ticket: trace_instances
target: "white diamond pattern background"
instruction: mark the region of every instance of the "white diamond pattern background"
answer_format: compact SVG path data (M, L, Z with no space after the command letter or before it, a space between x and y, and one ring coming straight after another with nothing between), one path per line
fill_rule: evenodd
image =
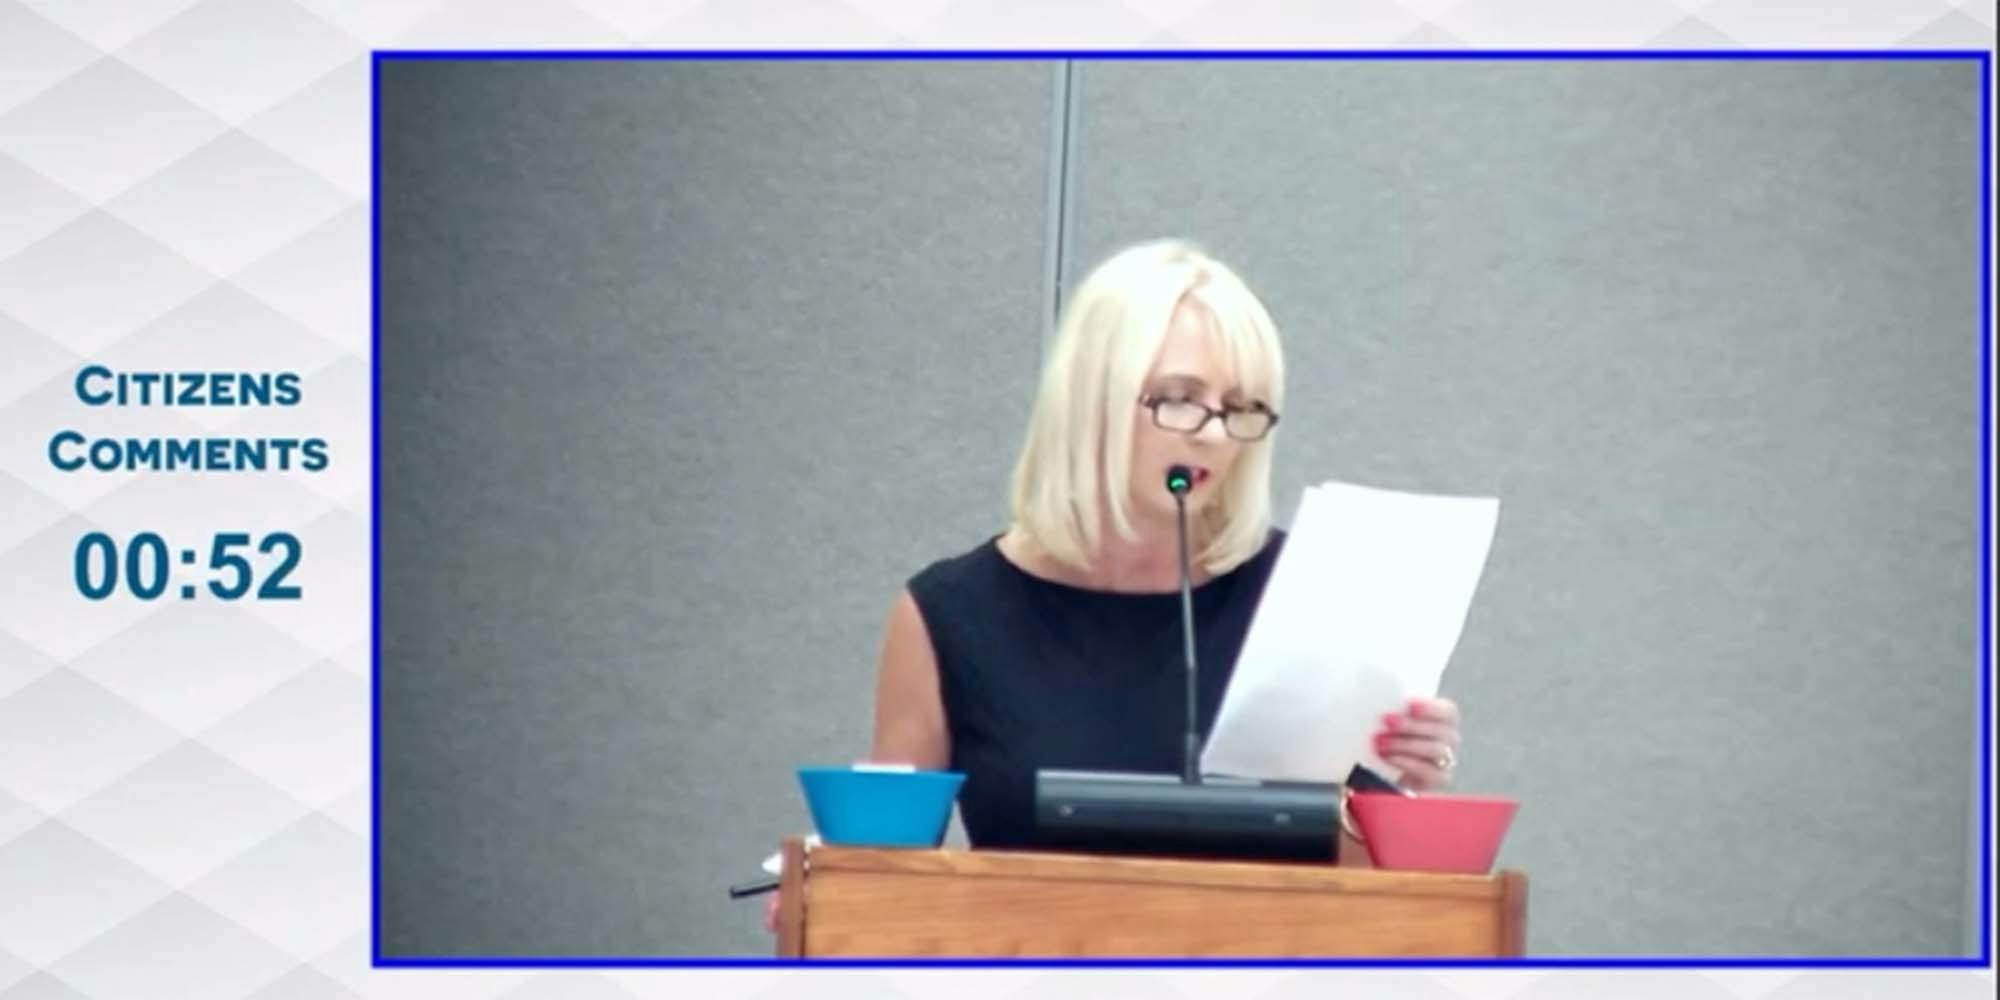
M658 31L666 22L704 5L705 0L575 0L578 7L619 31L630 39L644 38ZM877 0L873 3L855 2L855 6L870 13L884 18L897 16L897 12L915 8L935 8L945 0ZM753 7L757 4L745 3L740 6Z
M50 83L63 79L98 56L97 49L23 6L10 5L0 8L0 108L13 108Z
M368 281L369 219L366 207L356 206L347 209L290 244L236 274L234 283L338 347L346 357L361 360L369 346Z
M1163 970L1134 972L1113 982L1104 984L1081 979L1058 983L1032 982L1011 994L1025 1000L1032 998L1049 998L1053 1000L1166 1000L1186 1000L1196 995L1184 983L1188 977Z
M199 739L220 754L294 798L316 808L331 808L354 785L353 757L368 754L367 682L323 661L276 686L201 734Z
M185 741L59 815L66 824L178 888L218 868L308 812L302 804L199 744Z
M315 654L239 605L194 600L165 614L155 614L111 637L78 658L70 668L185 735L193 735L227 719L311 668ZM171 670L171 663L200 662L205 666L199 673ZM214 636L228 636L227 644L216 644Z
M1530 970L1381 973L1205 972L1168 979L1145 971L1077 976L1046 970L779 975L769 969L685 971L374 970L369 967L368 582L369 48L1107 46L1961 47L1992 48L1994 13L1982 0L1374 0L1342 5L1194 0L1003 4L964 0L664 0L0 0L0 768L0 997L435 997L900 996L945 983L961 997L1203 995L1211 986L1263 997L1318 996L1335 979L1386 997L1577 996L1601 987L1639 996L1991 995L1991 974L1835 976L1784 971L1641 971L1585 979ZM87 602L75 593L69 564L78 536L99 527L120 536L136 531L295 530L309 552L305 602ZM315 435L327 438L333 463L324 473L169 477L54 472L46 457L49 435L71 425L92 433ZM301 371L307 402L289 410L116 411L81 407L70 384L79 362L162 367L195 359L230 368Z
M251 995L249 1000L344 1000L361 996L324 974L310 967L302 967Z
M326 181L349 196L348 205L366 201L370 184L368 151L370 114L369 89L370 59L350 51L351 59L244 123L241 129L308 169L306 176Z
M0 701L57 668L55 660L29 646L0 629ZM5 786L0 784L0 795L5 795Z
M33 966L14 956L0 951L0 990L4 990L15 983L33 972Z
M369 904L367 883L353 880L341 866L325 864L326 859L351 854L358 848L351 833L320 814L305 816L237 854L228 863L185 889L188 895L260 935L302 963L335 948L348 933L356 914L365 917Z
M1700 7L1697 16L1731 37L1758 38L1782 34L1788 25L1795 25L1803 17L1813 17L1819 25L1817 31L1821 45L1863 46L1879 43L1881 31L1904 39L1949 11L1953 5L1949 0L1725 0L1715 0Z
M372 47L395 47L394 42L412 25L426 18L446 4L448 0L298 0L298 6L313 12Z
M1741 48L1740 44L1718 30L1695 17L1690 16L1683 18L1655 37L1648 45L1653 48L1682 50L1695 49L1728 49Z
M35 334L78 353L90 353L156 319L196 295L215 277L122 221L99 210L93 210L0 264L0 310ZM105 262L117 262L117 269L106 269Z
M83 995L45 971L35 973L15 987L0 995L0 1000L89 1000Z
M0 927L7 934L6 950L42 969L93 940L171 891L161 880L57 821L45 822L8 842L0 853L0 898L9 902ZM216 956L209 961L226 964L228 956Z
M565 973L539 977L501 995L502 1000L636 1000L643 995L632 990L609 978L579 973Z
M104 204L105 210L211 273L226 276L299 237L351 204L351 197L259 141L239 131L231 131Z
M241 996L294 968L298 965L267 941L185 895L175 893L102 934L49 969L86 996L111 1000L155 1000L165 997ZM189 956L213 956L215 960L189 961Z
M902 37L917 37L943 19L947 21L956 5L952 0L848 0L846 8L861 15L857 20L893 32ZM1156 24L1170 23L1179 12L1202 5L1206 0L1127 0L1119 6L1138 6L1143 10L1148 3L1160 8L1149 19ZM782 22L801 11L804 6L787 3L744 4L751 11ZM759 5L771 9L757 12ZM829 3L826 9L830 12L836 8Z
M349 989L375 1000L485 1000L501 996L519 984L547 975L529 971L504 970L439 974L412 970L370 971L367 937L364 933L351 936L312 962L313 967L339 981ZM671 978L665 978L652 996L701 996L701 992Z
M234 124L300 91L306 84L352 58L357 40L295 3L272 3L267 0L206 0L121 49L118 57L201 107Z
M327 815L358 837L355 850L365 852L370 828L371 808L368 788L364 785L354 789L329 805L325 811ZM352 776L352 766L350 762L347 774ZM363 928L367 926L365 921L357 926Z
M366 682L369 677L371 665L368 645L364 642L358 642L332 655L328 661L335 666ZM363 498L356 497L353 502L361 502Z
M0 787L44 812L54 814L115 781L173 746L178 739L170 728L74 671L58 667L8 696L0 705Z
M0 400L16 400L30 390L76 368L76 353L51 340L45 340L15 320L0 313L0 344L9 344L5 368L0 368ZM6 404L0 404L0 412L6 411Z
M0 790L0 845L38 824L45 816L26 803Z
M1057 0L1026 0L1008 5L960 1L947 8L917 36L947 47L1016 49L1036 46L1048 39L1050 25L1060 25L1064 44L1080 48L1148 48L1156 46L1160 36L1172 34L1171 25L1161 24L1122 3L1072 4ZM822 16L840 16L850 21L835 3L814 4Z
M613 48L627 46L630 41L615 28L573 4L558 0L456 0L439 6L391 40L384 40L384 47L459 49L502 48L520 49Z
M116 59L100 58L79 73L66 78L17 107L0 111L0 149L51 180L98 204L220 135L228 126L215 116Z
M911 36L899 35L893 27L863 16L840 0L801 0L793 2L765 4L761 7L710 2L690 9L644 37L648 47L691 49L746 47L765 49L819 48L895 48L921 44L937 48L1003 47L998 36L968 44L965 21L948 12L930 23L925 31ZM996 19L990 12L975 9L964 18Z
M8 158L0 157L0 204L7 205L7 211L0 215L0 259L11 257L92 208L88 202L47 180L44 176ZM8 387L0 383L0 393Z
M1352 991L1379 1000L1453 1000L1465 994L1429 976L1410 976L1380 973L1364 973L1353 976ZM1324 986L1305 976L1279 980L1258 993L1259 1000L1315 1000L1324 993Z
M1629 0L1615 5L1587 0L1468 0L1439 15L1437 25L1452 34L1486 44L1507 47L1589 47L1616 43L1635 32L1651 39L1684 19L1684 11L1668 0ZM1943 0L1926 0L1941 10Z
M1296 8L1283 0L1252 0L1235 8L1212 4L1194 12L1176 26L1175 34L1193 44L1212 37L1221 43L1249 47L1273 47L1299 45L1334 48L1364 45L1391 48L1431 47L1435 44L1434 33L1440 30L1435 18L1427 18L1400 0L1363 0L1339 5L1336 15L1305 26L1296 23Z
M200 0L26 0L25 6L80 36L102 51L112 51L195 5Z
M6 403L74 368L78 358L75 353L50 340L36 336L28 327L0 313L0 343L9 344L6 367L0 367L0 411L6 410Z
M67 510L58 502L31 488L23 481L0 470L0 551L8 550L52 524L67 516ZM4 658L0 658L0 695L8 688L5 679L11 671Z

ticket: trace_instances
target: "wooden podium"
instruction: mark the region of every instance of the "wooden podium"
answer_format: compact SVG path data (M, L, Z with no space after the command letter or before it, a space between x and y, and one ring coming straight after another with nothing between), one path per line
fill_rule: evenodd
M1517 957L1524 951L1526 875L1512 870L1476 876L1399 872L1327 865L1248 863L1010 852L816 847L808 855L801 839L784 841L777 953L781 957L1339 957L1418 956Z

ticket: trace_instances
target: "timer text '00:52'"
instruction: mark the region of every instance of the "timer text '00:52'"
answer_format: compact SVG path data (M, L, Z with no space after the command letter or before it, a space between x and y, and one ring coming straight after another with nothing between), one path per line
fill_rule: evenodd
M303 595L300 586L285 582L301 560L301 545L295 536L284 531L266 534L254 544L251 534L231 532L213 535L204 561L195 548L179 549L179 564L198 568L208 593L225 601L252 596L260 600L297 600ZM143 532L133 536L121 555L117 541L102 532L92 532L81 537L74 556L75 579L80 594L92 600L105 600L122 586L132 595L143 600L154 600L168 593L174 577L173 553L163 538L154 532ZM185 601L195 598L200 590L194 582L182 582L176 595ZM266 556L276 553L276 560L263 559L266 571L261 580L248 552Z

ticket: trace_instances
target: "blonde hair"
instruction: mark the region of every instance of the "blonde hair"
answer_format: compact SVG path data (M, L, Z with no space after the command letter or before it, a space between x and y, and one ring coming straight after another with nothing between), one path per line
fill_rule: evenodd
M1283 357L1277 330L1265 307L1233 271L1184 240L1159 240L1133 245L1102 262L1079 286L1065 309L1046 359L1025 442L1014 469L1011 494L1013 525L1051 557L1085 570L1102 537L1104 511L1121 537L1134 540L1129 492L1133 416L1145 379L1160 351L1174 313L1183 300L1199 307L1224 346L1233 379L1246 396L1283 411ZM1192 559L1213 573L1225 572L1255 555L1264 545L1270 524L1271 436L1246 444L1191 537Z

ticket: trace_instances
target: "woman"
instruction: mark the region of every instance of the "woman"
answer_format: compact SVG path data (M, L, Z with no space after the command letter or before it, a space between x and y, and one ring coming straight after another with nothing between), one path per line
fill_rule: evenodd
M1164 485L1169 468L1182 464L1194 472L1187 503L1200 683L1197 718L1205 733L1214 719L1259 596L1285 539L1270 521L1271 434L1283 403L1283 360L1277 332L1265 308L1233 271L1184 242L1161 241L1132 246L1095 268L1070 301L1048 357L1025 443L1012 476L1012 526L976 548L932 564L913 577L889 610L880 658L871 759L966 773L958 809L974 847L1034 848L1033 775L1040 768L1179 773L1185 709L1176 501ZM1447 699L1422 699L1384 720L1375 749L1417 791L1447 784L1458 739L1457 708ZM1366 863L1350 841L1340 851L1344 863Z

